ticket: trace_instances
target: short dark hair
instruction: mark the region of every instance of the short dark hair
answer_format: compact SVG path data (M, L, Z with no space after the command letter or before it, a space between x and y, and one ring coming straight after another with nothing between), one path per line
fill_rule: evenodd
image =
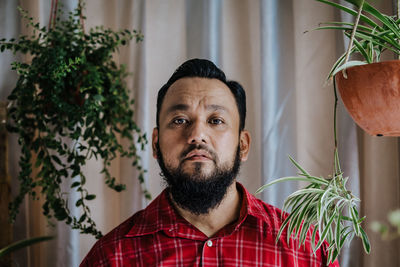
M159 127L159 119L161 107L165 96L170 86L176 81L182 78L189 77L197 77L202 78L217 79L224 83L230 90L234 96L237 106L239 114L239 131L243 130L245 126L246 110L246 96L245 92L243 88L238 82L234 81L227 80L225 75L223 71L217 67L214 63L208 60L204 59L199 59L195 58L187 61L177 68L166 84L164 84L158 92L157 102L157 106L156 121L157 127Z

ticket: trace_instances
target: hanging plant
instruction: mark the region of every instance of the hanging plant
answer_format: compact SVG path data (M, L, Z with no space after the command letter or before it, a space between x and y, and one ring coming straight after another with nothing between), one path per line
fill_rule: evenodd
M347 7L328 0L316 0L332 6L355 17L355 22L324 22L317 30L323 30L330 29L342 31L344 35L350 39L348 49L334 64L328 76L329 80L335 78L341 97L346 108L353 120L367 133L374 136L400 136L400 108L398 104L400 100L400 88L398 84L400 67L400 60L394 60L381 62L383 52L392 53L398 58L400 54L400 33L399 10L397 6L397 16L383 14L366 1L362 0L345 0L353 4L355 8ZM357 60L350 60L352 55L357 56Z
M306 187L291 194L284 202L283 210L291 212L284 221L278 233L276 241L278 241L282 233L286 229L288 233L287 238L299 239L299 246L305 243L307 232L312 231L311 244L315 253L325 241L329 243L327 264L332 263L336 260L346 242L350 243L355 236L361 238L365 252L370 253L371 247L368 237L362 226L365 217L360 217L357 206L360 200L345 187L349 178L344 176L340 166L336 125L336 118L338 99L336 83L334 79L334 95L335 99L333 128L334 134L334 170L332 175L328 177L318 177L311 175L292 158L289 158L299 171L299 176L287 177L277 179L259 188L256 193L259 193L276 183L288 181L299 181L309 183ZM317 28L320 29L343 29L346 36L350 37L350 43L347 52L342 55L334 65L329 74L329 78L343 70L343 76L347 78L346 68L353 66L367 64L359 61L348 61L351 54L358 52L366 56L367 62L380 58L381 53L388 48L385 44L375 42L373 38L384 38L385 34L389 34L391 39L396 37L384 25L382 29L370 29L368 34L361 33L366 27L357 25L360 19L369 23L370 19L362 14L363 7L376 17L381 19L386 17L363 1L349 0L348 2L359 5L356 11L329 1L317 0L337 7L355 16L355 23L343 23L332 22L330 26ZM361 36L364 40L356 40L357 36ZM375 36L374 35L377 30L383 30ZM319 241L316 242L317 231L319 235ZM400 36L399 31L395 34Z
M17 71L18 77L16 85L9 96L8 122L7 127L10 132L18 134L18 142L21 148L19 181L20 189L16 197L10 204L10 216L13 221L26 194L38 200L38 194L44 197L43 214L49 218L55 217L58 221L64 221L74 229L78 229L83 233L91 234L99 238L101 234L91 216L87 202L97 197L86 190L85 185L88 176L81 170L90 158L102 159L104 167L101 171L108 186L118 192L125 189L125 185L118 183L109 170L110 164L118 155L132 159L132 165L136 167L145 197L151 199L150 195L143 185L145 171L142 167L138 149L143 149L148 140L133 120L133 101L130 97L124 81L127 74L124 65L118 66L111 57L121 45L126 45L133 39L138 43L143 37L140 32L127 30L115 31L101 27L97 27L86 32L84 28L83 4L80 0L78 7L64 20L60 19L61 10L57 6L57 0L53 0L49 28L42 27L20 9L22 16L28 21L27 26L34 30L31 36L24 35L15 40L0 39L0 51L9 50L31 56L28 62L12 62L12 69ZM76 218L70 211L68 204L68 192L62 192L60 185L71 179L71 190L81 195L74 205L80 208L82 214ZM124 139L130 144L126 147L120 143Z
M341 30L345 36L349 38L349 45L347 51L340 56L334 64L328 75L328 79L332 79L339 71L355 66L370 64L376 62L380 62L382 54L386 51L390 51L400 57L400 33L399 14L395 16L383 14L366 1L362 0L344 0L354 5L356 9L351 8L328 0L315 0L334 7L355 17L355 22L323 22L316 30ZM349 60L351 55L356 55L362 59L357 60ZM361 26L359 22L363 23ZM399 6L399 0L397 2Z

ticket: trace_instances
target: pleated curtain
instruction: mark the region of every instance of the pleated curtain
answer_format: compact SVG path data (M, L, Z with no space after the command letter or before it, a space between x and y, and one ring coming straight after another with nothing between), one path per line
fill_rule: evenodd
M293 175L297 172L288 159L289 155L296 159L303 167L315 176L327 176L333 173L333 115L334 95L332 83L326 82L326 76L335 60L346 48L346 42L339 33L332 31L311 31L321 22L347 18L332 8L315 1L303 0L134 0L86 0L87 28L102 25L116 30L125 28L142 30L144 41L121 48L115 59L126 66L131 75L126 82L135 101L135 120L150 138L155 122L157 91L167 80L175 69L187 59L198 57L210 59L225 71L228 79L237 80L243 85L247 93L247 116L246 127L252 134L252 146L248 161L243 165L238 179L251 192L255 192L258 187L279 177ZM338 116L338 128L339 150L344 175L350 177L349 182L352 192L361 198L360 208L362 214L367 216L366 228L372 244L372 251L369 256L363 252L361 243L356 240L343 250L340 259L341 266L400 266L400 240L382 241L378 235L370 231L369 226L375 220L384 221L388 212L400 206L399 146L398 138L381 138L368 136L355 125L340 101ZM27 198L14 225L14 240L48 234L57 236L55 240L30 247L14 254L14 266L78 266L96 240L90 236L80 234L62 223L55 222L55 227L51 227L41 213L41 203ZM101 231L105 234L149 203L143 196L130 160L116 159L112 165L112 173L128 187L126 191L118 193L108 189L101 174L101 162L93 160L83 170L88 174L87 189L98 196L90 205L92 215ZM19 4L42 25L47 25L50 11L50 0L0 0L0 37L12 38L28 31L16 8ZM10 63L15 60L24 60L23 56L6 52L0 54L0 100L4 101L13 88L17 77L15 72L11 71ZM154 198L166 187L159 175L160 171L148 145L141 155L147 172L145 182ZM285 197L305 184L289 182L272 186L257 197L281 208ZM9 166L13 191L17 190L18 159L19 155L16 136L9 135ZM392 9L392 1L379 1L373 5L390 13ZM65 11L74 10L78 1L60 1ZM63 186L68 193L69 186L67 181ZM77 197L70 193L71 203ZM80 210L73 210L77 215Z

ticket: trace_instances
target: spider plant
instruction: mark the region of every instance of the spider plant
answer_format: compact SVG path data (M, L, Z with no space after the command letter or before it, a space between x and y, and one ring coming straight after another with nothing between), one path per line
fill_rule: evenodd
M328 177L320 177L312 176L291 157L289 158L299 171L298 176L280 178L259 188L256 193L260 193L273 184L288 181L301 181L310 183L305 187L291 194L284 202L283 211L292 210L286 218L278 234L276 241L278 241L286 227L288 232L288 239L292 236L300 241L298 245L304 244L308 231L312 231L312 244L314 252L326 241L328 242L328 263L335 261L345 243L350 241L356 236L362 239L364 250L369 253L371 248L368 238L362 226L365 217L360 217L356 206L360 200L345 187L348 177L344 176L340 166L338 151L338 144L336 132L336 115L338 99L336 83L333 78L335 99L334 112L334 168L333 175ZM355 17L355 22L326 22L320 25L316 30L324 30L328 29L341 30L350 40L348 50L339 57L328 74L328 80L341 70L346 78L345 69L352 66L380 62L382 53L389 50L400 57L400 15L394 16L384 15L364 0L345 0L355 6L355 9L326 0L315 0L337 8ZM360 54L363 60L348 60L352 54ZM320 236L317 243L317 231ZM358 25L361 20L362 25Z
M339 71L352 66L380 62L382 53L386 51L392 51L395 55L400 56L400 28L399 13L395 16L387 15L380 12L366 1L345 0L354 5L355 9L326 0L315 0L330 5L357 18L352 22L324 22L315 30L325 30L330 29L343 31L344 35L350 38L350 43L347 51L340 56L333 66L327 78L331 78ZM349 60L350 55L360 55L362 60ZM359 24L360 21L363 25Z
M298 176L286 177L277 179L259 188L256 192L256 195L274 184L289 181L300 181L310 183L304 188L296 191L287 197L284 203L283 210L291 212L284 221L277 235L276 241L277 243L286 227L287 229L287 239L291 237L299 240L299 247L305 243L308 231L312 231L312 240L311 244L314 252L320 248L324 241L328 241L328 259L327 264L335 261L347 240L348 244L355 236L361 237L365 252L369 253L371 248L368 237L361 225L366 217L360 217L357 209L357 205L360 200L355 196L346 187L346 183L349 177L345 177L341 169L338 153L338 144L336 132L336 116L338 97L335 89L335 94L334 117L334 139L335 143L334 156L334 171L332 176L324 177L317 177L310 174L291 157L289 156L291 161L299 171ZM317 237L317 232L319 232L319 239L316 243Z

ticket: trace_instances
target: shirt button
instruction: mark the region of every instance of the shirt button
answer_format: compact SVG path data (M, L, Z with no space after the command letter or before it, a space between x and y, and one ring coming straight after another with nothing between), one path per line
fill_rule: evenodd
M213 243L211 240L208 240L207 242L207 246L210 247L212 247Z

